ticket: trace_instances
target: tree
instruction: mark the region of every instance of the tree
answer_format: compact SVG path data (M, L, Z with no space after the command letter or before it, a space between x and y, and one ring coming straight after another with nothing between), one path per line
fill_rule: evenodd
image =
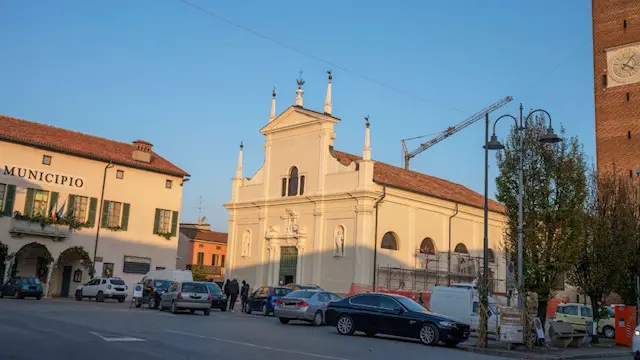
M524 131L523 150L524 195L523 200L523 273L524 293L531 292L538 294L538 315L544 324L546 314L547 302L551 297L558 279L562 279L564 273L570 269L576 254L574 245L583 239L583 209L586 192L586 169L585 156L577 138L566 139L564 129L561 129L562 142L554 145L541 144L538 140L547 130L547 122L545 117L539 116L528 120ZM517 262L518 185L519 147L519 132L514 126L506 142L504 151L498 153L497 158L500 173L496 179L497 191L497 199L506 206L507 224L504 247Z
M575 263L567 274L569 283L577 287L589 297L593 311L593 319L596 323L604 317L601 309L607 295L616 290L629 266L636 241L638 225L636 210L638 206L635 188L638 186L627 179L613 173L598 174L593 170L589 176L589 186L585 203L584 216L585 232L581 244L577 243L578 257ZM593 338L597 341L597 335Z

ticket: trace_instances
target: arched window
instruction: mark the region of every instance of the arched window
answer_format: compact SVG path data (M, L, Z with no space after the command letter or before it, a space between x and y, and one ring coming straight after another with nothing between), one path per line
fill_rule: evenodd
M298 170L296 166L292 167L289 174L288 185L288 196L296 196L298 193Z
M398 250L398 243L397 236L392 232L388 232L383 236L381 244L381 248L385 249L394 250Z
M469 254L468 250L465 244L461 243L458 243L455 248L454 251L455 253L468 254Z
M435 255L435 246L433 240L430 238L426 238L422 240L420 247L419 252L423 254Z
M490 263L494 263L496 262L495 257L495 253L492 249L488 249L488 262Z

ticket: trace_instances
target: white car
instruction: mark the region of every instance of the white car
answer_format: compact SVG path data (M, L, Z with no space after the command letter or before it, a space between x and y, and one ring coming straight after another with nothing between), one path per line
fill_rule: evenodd
M640 325L638 325L635 329L633 338L632 347L632 351L634 358L634 360L640 360Z
M106 298L116 299L121 303L126 300L128 287L122 279L118 278L95 278L82 285L78 285L75 294L75 299L80 301L84 298L95 298L97 302L104 302Z

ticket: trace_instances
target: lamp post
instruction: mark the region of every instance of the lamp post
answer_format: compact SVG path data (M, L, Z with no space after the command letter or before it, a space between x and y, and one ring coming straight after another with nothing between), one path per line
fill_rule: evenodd
M518 136L519 144L517 150L519 154L518 181L518 227L517 232L518 236L517 243L517 256L518 266L517 270L518 284L518 307L522 309L523 303L522 295L520 291L523 287L523 198L524 194L523 175L524 139L526 126L531 116L535 113L542 112L546 114L549 120L549 125L546 132L538 139L540 143L546 144L561 143L562 139L556 135L553 129L551 117L547 111L542 109L533 110L523 120L523 107L520 103L520 114L519 119L511 115L507 114L501 116L496 119L493 125L493 132L490 140L486 145L486 150L500 150L505 147L497 138L495 134L495 129L498 122L504 118L510 118L514 120ZM485 214L485 229L487 226L487 219ZM485 169L485 182L486 178L487 169Z

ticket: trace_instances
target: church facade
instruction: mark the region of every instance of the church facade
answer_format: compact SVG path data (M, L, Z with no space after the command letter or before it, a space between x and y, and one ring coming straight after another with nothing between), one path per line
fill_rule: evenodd
M336 293L348 293L356 286L375 286L393 290L426 291L430 286L473 281L482 263L483 247L483 196L459 184L372 160L369 121L365 118L363 149L359 156L337 151L333 146L340 119L332 115L330 76L323 113L303 107L303 91L299 86L295 104L276 116L274 91L269 122L260 131L265 137L263 166L249 178L243 175L241 146L230 202L224 205L229 211L227 276L248 281L254 289L261 285L314 284ZM503 205L489 201L489 252L490 274L496 294L505 291L506 261L500 251L505 223Z

